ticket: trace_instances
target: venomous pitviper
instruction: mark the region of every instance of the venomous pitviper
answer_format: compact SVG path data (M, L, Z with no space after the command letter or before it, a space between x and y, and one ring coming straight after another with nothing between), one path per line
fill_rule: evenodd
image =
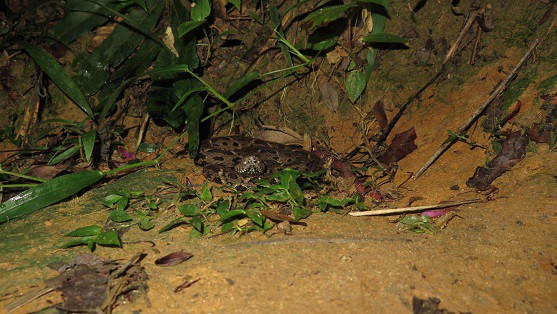
M253 138L234 136L208 138L200 144L200 150L196 160L197 163L203 166L203 173L206 178L212 181L223 184L250 184L256 179L264 179L286 168L290 168L304 172L316 172L322 169L321 159L311 153L299 147L286 145Z

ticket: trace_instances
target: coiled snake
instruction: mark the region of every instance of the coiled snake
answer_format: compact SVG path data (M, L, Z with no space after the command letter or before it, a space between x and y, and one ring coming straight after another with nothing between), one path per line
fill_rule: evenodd
M273 174L286 168L290 168L304 172L316 172L322 169L321 159L311 153L306 151L299 147L286 145L247 137L228 136L230 137L215 137L204 140L201 144L196 163L203 166L203 173L206 178L212 181L223 184L250 184L256 179L265 179Z

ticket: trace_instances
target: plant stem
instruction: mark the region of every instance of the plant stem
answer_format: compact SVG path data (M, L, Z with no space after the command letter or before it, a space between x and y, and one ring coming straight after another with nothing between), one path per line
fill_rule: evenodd
M35 177L22 174L8 171L2 170L0 168L0 174L4 174L12 176L30 180L34 181L41 182L41 183L47 181L47 180Z

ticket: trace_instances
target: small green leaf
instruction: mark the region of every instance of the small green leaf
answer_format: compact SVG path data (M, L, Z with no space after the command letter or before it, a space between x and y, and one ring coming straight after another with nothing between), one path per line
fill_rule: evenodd
M201 192L200 199L205 202L209 202L213 200L213 197L211 192L208 186L207 181L205 181L202 186L202 190Z
M201 233L203 233L204 227L203 221L202 221L200 217L196 216L196 217L191 218L189 222L195 229Z
M94 147L96 138L96 131L94 130L90 130L92 131L87 132L82 135L82 140L86 161L90 161Z
M263 227L264 219L265 221L265 216L264 216L257 210L256 210L251 209L246 211L248 218L250 218L253 222L259 226Z
M178 207L178 209L183 215L187 217L191 217L199 215L202 213L201 209L198 205L192 204L186 204Z
M123 198L123 196L115 194L110 194L103 199L103 205L110 207L114 204L118 202L119 200Z
M180 217L173 220L169 223L160 229L158 232L161 233L171 229L179 225L188 222L182 217Z
M123 222L132 220L132 218L129 213L121 209L117 209L110 211L109 218L111 221L116 222Z
M141 143L138 148L138 150L144 152L149 153L153 153L157 151L159 147L157 144L152 143L148 143L144 142L146 143Z
M75 230L64 235L67 236L76 237L93 236L98 234L102 231L102 227L98 225L92 225L90 226L82 227Z
M127 207L129 203L129 198L127 197L122 197L121 199L117 201L116 205L116 209L123 210L125 210Z
M220 216L224 215L229 207L230 206L230 202L227 198L226 200L220 201L217 206L216 211L219 215Z
M310 216L312 212L311 210L304 206L296 206L292 208L292 211L294 215L294 219L297 221L304 219Z
M219 221L224 221L233 217L239 216L243 216L247 215L246 211L242 210L231 210L229 211L228 211L220 217Z
M346 89L348 97L353 104L360 97L366 86L366 82L364 74L357 70L349 73L346 80Z
M404 44L408 43L408 40L397 35L386 33L370 33L363 37L363 42L370 43L393 43Z
M139 226L142 230L146 231L151 229L155 226L153 222L151 221L151 217L145 216L140 218L139 219Z
M199 1L195 2L195 6L192 6L191 13L191 17L193 21L203 21L210 15L211 11L211 6L209 2L209 0L197 0Z
M85 237L81 238L68 241L63 244L59 245L60 248L67 248L80 245L85 245L89 243L89 242L93 242L91 238L89 237Z
M110 231L106 231L101 233L95 237L94 241L100 245L107 246L115 246L120 247L121 245L120 240L118 235L115 231L111 230Z
M238 11L241 11L241 0L228 0L228 2L232 4Z

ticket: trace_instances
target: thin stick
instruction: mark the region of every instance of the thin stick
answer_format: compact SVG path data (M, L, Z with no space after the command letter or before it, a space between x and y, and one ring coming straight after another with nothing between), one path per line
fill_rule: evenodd
M508 84L516 75L525 62L532 54L541 41L540 39L536 39L529 49L521 59L510 74L500 83L496 87L490 94L486 101L479 107L476 110L462 126L458 128L455 133L460 134L469 128L472 124L482 113L489 104L501 93L505 90ZM453 144L456 139L453 139L442 144L441 146L427 162L416 173L414 178L417 179L445 152L447 148Z
M368 211L352 212L348 215L355 216L368 216L383 215L387 215L405 213L420 211L431 209L443 208L461 205L480 202L484 200L481 199L472 199L456 202L439 204L435 205L427 205L423 206L409 207L390 209L374 210Z

